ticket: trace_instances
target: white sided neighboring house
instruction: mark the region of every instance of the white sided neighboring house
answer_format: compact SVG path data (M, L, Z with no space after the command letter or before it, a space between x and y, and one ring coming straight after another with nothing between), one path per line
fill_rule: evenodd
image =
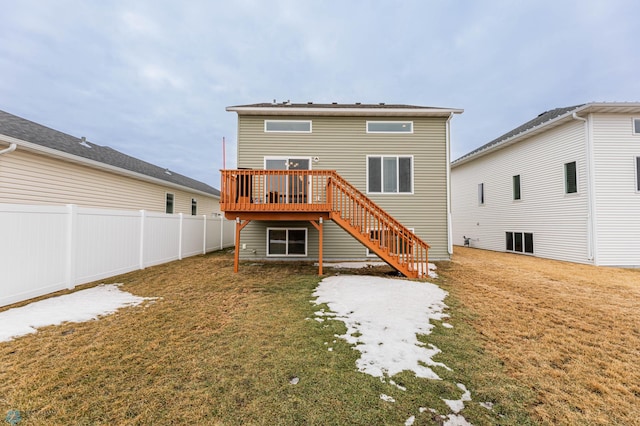
M566 261L606 266L640 267L640 103L599 103L595 102L547 111L532 120L454 161L451 166L452 180L452 210L454 243L485 249L518 253Z
M106 146L101 146L88 141L84 138L78 138L0 110L0 204L62 205L73 204L83 207L128 210L142 210L164 213L182 213L186 215L217 215L220 211L219 207L220 191L206 184L127 155Z

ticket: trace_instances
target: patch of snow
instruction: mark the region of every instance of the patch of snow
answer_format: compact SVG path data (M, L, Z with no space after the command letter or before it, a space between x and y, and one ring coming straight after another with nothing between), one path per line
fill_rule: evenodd
M53 325L57 325L67 322L83 322L98 318L115 312L122 307L138 305L144 301L156 299L136 296L120 290L118 284L102 285L60 296L49 298L20 307L0 312L0 342L13 340L11 339L36 332L38 328Z
M493 408L494 404L491 402L480 402L479 405L484 408L489 410L493 410Z
M411 416L405 421L404 425L407 426L412 426L414 424L415 420L415 416Z
M393 380L389 380L389 382L390 384L395 386L399 389L406 392L407 388L398 384L394 381Z
M443 426L474 426L466 420L462 415L456 414L449 414L446 421L444 422Z
M385 394L380 394L380 399L381 399L387 402L395 403L395 399L392 397Z
M453 329L453 325L452 325L448 323L443 322L442 325L443 327L451 329L452 327Z
M290 379L289 383L293 385L294 385L298 384L300 379L298 377L294 377Z
M447 368L444 364L431 360L439 351L434 345L426 347L418 341L417 335L429 334L434 327L429 320L440 320L445 307L444 299L448 293L434 284L396 279L366 276L348 276L340 275L323 279L314 293L317 304L326 304L336 315L335 319L343 321L348 329L341 337L363 354L357 362L358 370L376 377L392 376L402 371L409 370L414 372L417 377L439 379L438 375L429 367L436 366ZM352 337L355 332L359 337Z
M459 413L464 407L464 401L471 401L471 395L469 390L467 390L466 386L461 383L457 383L457 387L463 391L463 394L459 400L454 400L442 399L449 407L453 413Z
M323 262L323 267L338 269L359 269L368 268L387 265L387 263L382 261L347 261L345 262ZM428 269L428 276L431 278L438 278L438 274L434 271L438 268L434 263L428 263L426 266ZM419 267L421 272L425 268L425 264L416 264L413 266ZM314 263L314 266L318 266L318 263Z

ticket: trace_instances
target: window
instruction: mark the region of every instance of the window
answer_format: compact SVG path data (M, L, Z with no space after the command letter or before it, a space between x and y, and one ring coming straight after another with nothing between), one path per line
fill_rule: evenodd
M366 125L366 129L367 133L413 133L413 122L409 121L367 121Z
M192 198L191 201L191 215L197 215L197 200L194 198Z
M479 185L478 183L478 204L480 205L484 205L485 201L484 192L484 183L480 183Z
M516 200L520 200L521 198L521 190L520 175L517 175L513 176L513 199Z
M367 156L367 189L368 193L412 193L413 189L412 185L413 179L413 166L412 168L413 157L409 156Z
M279 132L302 133L312 133L312 121L290 120L265 120L264 131L267 132Z
M570 194L577 193L577 174L576 161L564 164L565 178L565 193Z
M267 256L307 256L307 228L267 228Z
M632 133L640 135L640 118L636 118L634 119L633 120L633 128L634 132Z
M533 254L534 250L533 245L533 233L511 232L506 232L506 250L509 251L516 252Z
M173 214L174 212L174 194L170 193L166 193L166 203L165 212L168 214Z
M639 193L640 191L640 157L636 157L636 189Z

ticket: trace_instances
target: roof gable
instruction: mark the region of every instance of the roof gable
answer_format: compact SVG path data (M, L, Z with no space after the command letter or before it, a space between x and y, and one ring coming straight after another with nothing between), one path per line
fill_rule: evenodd
M592 102L594 103L581 104L573 106L557 108L541 113L536 117L493 140L466 154L452 162L452 166L456 166L484 155L495 150L519 141L523 139L545 131L565 122L573 119L573 114L584 115L591 113L640 113L640 103L634 102L624 102L620 103L614 102L609 103L605 102Z
M0 110L0 134L47 148L84 159L90 160L120 169L163 181L171 184L206 193L219 198L220 191L204 183L130 156L106 146L101 146L33 122Z

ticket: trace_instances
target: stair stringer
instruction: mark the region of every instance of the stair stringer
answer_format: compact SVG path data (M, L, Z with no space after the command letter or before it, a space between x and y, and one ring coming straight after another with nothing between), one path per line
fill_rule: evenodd
M331 205L330 218L343 229L359 241L392 267L406 276L412 278L419 278L428 275L428 253L429 245L402 224L338 174L334 172L328 183L331 191ZM373 230L378 232L379 239L383 232L392 243L381 246L378 240L371 240L369 232ZM403 244L397 242L393 244L393 241L403 240ZM400 249L404 246L404 253ZM420 253L416 257L416 252Z

